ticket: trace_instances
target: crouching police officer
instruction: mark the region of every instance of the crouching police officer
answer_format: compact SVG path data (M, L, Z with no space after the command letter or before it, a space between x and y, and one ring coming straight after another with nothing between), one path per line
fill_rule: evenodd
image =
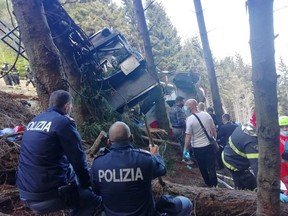
M49 101L49 109L32 119L23 135L20 153L17 177L17 184L21 200L24 201L25 205L37 213L42 214L63 209L71 209L71 215L81 215L86 216L93 215L96 210L101 210L102 206L101 201L101 197L95 195L89 187L91 186L90 178L86 158L81 145L81 138L76 128L75 122L69 116L72 105L72 98L70 94L63 90L57 90L51 94Z
M103 200L103 204L106 216L149 216L160 215L157 210L168 215L183 216L190 215L192 208L192 204L190 200L182 196L174 197L165 195L160 197L160 201L156 204L157 211L154 202L151 183L152 179L166 174L166 168L163 159L158 153L158 146L150 147L150 153L144 150L136 149L132 147L132 136L129 128L124 122L116 122L109 128L109 138L111 145L110 149L106 151L95 159L91 170L92 186L95 193L101 195Z

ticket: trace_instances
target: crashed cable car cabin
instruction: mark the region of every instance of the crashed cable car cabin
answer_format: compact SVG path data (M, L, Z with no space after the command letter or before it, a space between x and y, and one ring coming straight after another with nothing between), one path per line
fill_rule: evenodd
M108 90L104 95L111 107L115 110L120 110L126 105L130 106L134 105L144 98L148 93L158 85L157 81L145 68L145 61L143 57L136 49L129 45L124 36L117 32L113 32L107 28L104 29L90 36L89 39L92 45L91 52L94 58L99 61L102 69L102 78L98 80L99 84L103 90Z

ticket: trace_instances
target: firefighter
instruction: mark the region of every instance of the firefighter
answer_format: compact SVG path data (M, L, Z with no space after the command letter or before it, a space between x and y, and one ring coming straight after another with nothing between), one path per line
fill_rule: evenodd
M286 187L287 188L288 186L288 116L281 116L279 117L280 135L280 154L281 158L280 171L280 179L284 184ZM286 192L282 194L281 192L280 196L280 201L283 202L288 202L287 189L286 191Z
M287 188L288 186L288 116L281 116L279 117L280 135L280 149L281 163L281 167L280 180L284 183Z
M256 133L256 115L254 112L249 122L241 127L237 127L232 134L227 145L224 148L222 155L222 160L224 164L228 169L231 172L234 183L235 189L245 189L254 190L257 186L256 182L258 170L258 141Z

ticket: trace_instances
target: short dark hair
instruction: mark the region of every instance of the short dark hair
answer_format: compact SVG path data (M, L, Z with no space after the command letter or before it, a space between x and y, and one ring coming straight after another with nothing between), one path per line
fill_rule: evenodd
M214 112L214 109L212 107L208 107L207 110L207 112Z
M53 92L52 92L49 99L49 107L63 108L63 106L67 103L72 103L72 97L70 93L64 90L57 90Z
M226 113L222 115L222 118L226 120L226 121L230 121L231 119L230 115Z
M184 99L185 98L181 96L177 96L175 100L175 104L176 103L180 101L183 101Z

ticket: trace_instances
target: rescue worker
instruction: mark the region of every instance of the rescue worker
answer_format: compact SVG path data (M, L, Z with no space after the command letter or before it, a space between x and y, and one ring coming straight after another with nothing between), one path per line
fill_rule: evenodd
M280 135L280 154L281 158L280 169L280 179L284 184L286 188L288 187L288 116L281 116L279 117ZM287 190L286 191L286 192L282 194L281 192L280 196L280 201L283 202L288 202Z
M198 106L198 111L201 112L205 112L205 104L203 102L199 102L197 108Z
M1 68L1 77L3 77L4 81L7 86L13 86L11 74L9 73L8 72L8 63L5 62L3 66Z
M163 160L158 151L158 146L150 146L150 152L143 150L134 148L132 144L133 140L129 127L123 122L115 122L109 129L109 142L111 146L109 150L105 149L94 161L91 169L92 187L95 193L102 196L106 216L153 216L159 215L156 210L152 193L151 181L155 178L166 174L166 168ZM192 204L190 200L182 196L175 197L163 195L157 203L157 210L167 213L167 215L183 216L190 215L192 208Z
M57 90L52 93L49 100L49 109L35 117L27 126L26 130L23 135L20 153L17 175L17 186L19 191L20 197L24 204L38 214L44 214L63 209L71 209L71 215L77 215L86 216L93 215L96 210L101 207L101 197L95 195L91 189L91 183L85 154L82 148L81 138L76 128L74 120L69 117L72 106L72 98L69 92L62 90Z
M35 87L34 80L32 72L28 66L25 66L25 72L26 82L26 86L30 85L29 84L30 82L33 86L34 87Z
M209 107L208 106L207 111L212 118L215 125L218 130L219 125L216 114L215 115L213 107Z
M281 167L280 180L284 183L287 188L288 186L288 116L281 116L279 117L280 135L280 149L281 163Z
M171 123L172 129L174 136L181 146L181 153L183 152L184 146L184 138L186 126L186 116L184 110L182 109L184 105L184 97L180 96L177 96L174 104L169 111L169 118Z
M185 109L192 114L186 119L186 124L185 147L183 153L184 156L189 158L189 154L187 153L192 146L194 154L196 160L203 179L205 183L208 187L217 187L217 179L215 161L215 156L213 148L204 130L201 125L202 124L206 131L207 135L211 135L215 138L217 136L216 129L213 120L210 115L206 112L198 112L197 105L197 101L194 99L188 99L185 104Z
M241 127L237 127L233 132L230 138L228 144L224 148L222 155L222 160L224 164L228 169L231 172L234 183L235 189L243 189L254 190L257 186L257 182L256 182L258 170L258 141L256 133L256 115L254 112L249 122ZM252 169L253 173L249 170Z
M14 83L14 85L20 85L20 80L19 75L20 77L19 71L15 68L17 67L13 67L11 71L11 76Z
M222 152L224 148L228 142L229 138L235 129L238 125L234 123L231 122L231 119L229 114L226 113L222 115L222 122L223 124L218 128L217 135L217 142L219 145L219 150L217 153L217 163L218 169L223 169L224 167L221 156Z

